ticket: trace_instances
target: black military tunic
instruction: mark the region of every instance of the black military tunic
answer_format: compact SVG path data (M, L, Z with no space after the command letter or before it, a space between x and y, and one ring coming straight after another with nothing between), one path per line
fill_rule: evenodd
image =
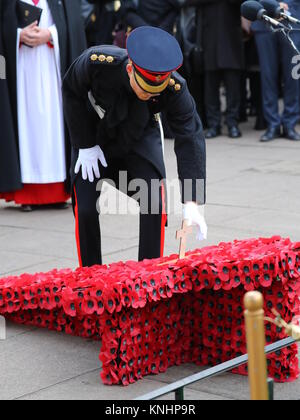
M89 49L74 62L64 80L63 89L65 113L73 147L73 162L71 171L74 187L74 202L77 218L78 248L82 265L89 265L101 263L101 250L98 217L95 203L97 199L96 185L82 180L81 174L75 178L74 169L79 150L93 147L98 144L102 149L108 163L108 169L100 168L101 178L113 179L118 187L118 175L120 170L126 170L129 174L129 180L142 177L148 184L153 179L161 180L165 178L165 169L160 132L154 115L162 111L165 112L175 137L175 150L177 157L179 178L184 185L184 180L191 180L182 192L183 201L195 201L199 204L205 204L206 154L205 141L201 122L196 110L195 103L188 90L185 80L175 72L169 86L160 96L145 102L139 100L131 88L126 68L128 56L126 51L112 46L101 46ZM162 237L164 205L160 196L159 215L147 214L141 215L139 259L160 257L162 249ZM101 110L103 118L101 120L91 103L91 95ZM197 187L197 181L202 187L200 193ZM154 198L149 196L150 202Z

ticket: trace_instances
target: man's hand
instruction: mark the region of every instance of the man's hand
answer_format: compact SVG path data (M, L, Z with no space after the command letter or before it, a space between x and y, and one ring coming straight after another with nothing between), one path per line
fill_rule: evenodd
M183 216L184 220L187 220L189 226L197 226L198 228L197 239L201 241L202 240L207 239L208 228L204 217L201 213L196 203L192 202L190 202L184 205L183 213Z
M107 163L103 152L99 146L95 146L95 147L87 149L79 149L79 156L75 168L75 174L79 173L81 167L82 173L82 177L84 181L88 179L92 184L94 182L95 178L100 179L100 174L98 161L100 161L103 167L107 168Z
M281 2L280 5L281 8L285 10L283 11L288 11L289 9L289 8L288 4L287 4L283 2Z
M21 33L20 38L20 42L27 45L31 47L35 47L46 44L51 41L52 35L51 37L51 32L47 29L45 29L38 27L38 22L35 22L30 25L22 30Z

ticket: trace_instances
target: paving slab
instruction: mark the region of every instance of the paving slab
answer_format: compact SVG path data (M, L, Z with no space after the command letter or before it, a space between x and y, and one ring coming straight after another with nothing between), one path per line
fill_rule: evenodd
M82 374L99 369L100 365L98 359L99 351L101 347L101 343L87 340L83 340L77 337L73 337L44 330L28 330L28 327L24 327L24 334L17 333L17 335L9 334L8 339L0 342L1 387L0 394L0 399L15 399L53 385Z
M43 264L48 262L51 258L44 257L37 255L28 253L26 254L21 253L17 255L16 253L12 252L0 251L0 276L3 277L8 275L15 270L23 270L25 273L27 269L36 264Z
M244 137L235 141L224 136L207 142L208 166L208 200L206 208L206 216L209 227L209 239L199 244L193 234L188 241L188 248L193 249L226 241L278 234L300 241L300 222L299 213L300 201L299 186L300 164L300 144L280 139L269 144L261 144L258 140L261 133L252 130L255 121L242 125ZM164 374L148 377L128 387L108 387L103 385L99 378L101 367L98 357L101 343L47 331L8 323L7 341L0 341L0 366L1 378L0 399L48 400L57 399L89 400L94 399L111 401L132 399L202 370L194 364L171 368ZM0 201L0 276L48 271L54 268L76 268L78 264L74 235L74 220L71 206L66 210L45 210L22 214L19 207ZM105 214L101 216L104 263L138 259L139 218L134 212L130 215ZM186 398L200 400L249 399L248 378L228 373L190 386L185 391ZM178 245L174 234L181 224L179 186L174 193L175 208L170 207L169 227L166 231L165 255L178 252ZM275 385L275 399L300 399L300 380L291 383ZM177 173L173 141L166 140L166 157L168 180L176 179ZM134 211L134 204L120 194L120 205L130 204ZM114 198L115 193L112 189L107 196ZM174 399L173 394L163 398Z
M22 212L18 206L13 206L12 204L1 201L1 207L0 226L7 226L13 228L19 228L27 230L33 229L48 232L52 231L70 233L70 230L74 228L74 219L70 217L72 213L71 206L63 210L57 210L41 209L30 213Z
M133 399L155 390L165 385L165 383L155 380L145 379L138 383L122 389L112 389L109 387L99 387L99 372L98 371L83 375L74 379L68 380L62 383L19 398L21 400L51 400L55 399L62 400L104 400L108 402L121 400L125 401ZM190 388L186 388L185 393L185 398L188 400L230 400L230 398L225 397L209 392L208 393L196 390ZM174 392L158 399L159 400L174 400ZM121 397L116 397L115 394L123 395ZM60 395L59 399L56 395Z
M48 272L54 269L54 268L65 269L71 269L75 270L78 266L78 262L76 258L74 256L74 260L60 258L62 259L56 259L54 258L42 263L36 264L29 266L24 269L13 270L8 274L15 276L19 276L23 274L25 272L28 274L32 274L44 272Z

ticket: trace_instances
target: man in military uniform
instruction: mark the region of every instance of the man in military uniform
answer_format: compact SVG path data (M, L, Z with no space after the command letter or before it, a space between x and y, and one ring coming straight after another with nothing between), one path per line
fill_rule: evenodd
M131 33L127 42L127 51L113 46L101 46L89 49L75 61L65 78L63 88L66 118L69 128L73 150L73 163L71 171L74 187L74 205L76 220L77 241L80 264L84 267L102 263L99 220L96 205L99 195L97 184L100 178L113 180L118 189L120 171L126 171L129 182L136 179L143 179L148 186L147 207L146 212L144 203L140 203L144 208L140 216L140 237L139 260L155 258L163 256L164 230L166 224L164 180L166 175L163 156L162 141L158 124L154 116L164 111L175 137L175 151L177 156L179 177L182 183L182 198L184 205L184 217L190 225L197 225L199 239L206 238L208 230L197 205L205 205L206 149L202 125L193 100L187 88L186 83L176 71L182 64L183 59L181 50L175 38L161 29L150 27L141 27ZM161 184L158 193L151 193L151 182L156 180ZM160 210L153 212L152 208Z

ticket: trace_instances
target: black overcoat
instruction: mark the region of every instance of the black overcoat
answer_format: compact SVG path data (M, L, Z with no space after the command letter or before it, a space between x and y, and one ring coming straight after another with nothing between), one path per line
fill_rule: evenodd
M68 68L77 57L83 52L86 47L86 39L84 29L83 20L81 14L80 0L47 0L55 23L57 28L60 46L61 71L63 77ZM7 79L10 95L13 115L14 127L18 139L17 97L17 90L16 77L17 73L16 64L16 53L17 31L18 25L17 21L16 8L17 0L2 0L3 13L2 14L2 29L4 49L7 61ZM66 132L66 153L67 167L70 167L70 144L67 131Z
M94 4L95 8L93 16L94 18L90 22L86 30L88 45L93 46L105 44L112 44L114 39L113 33L118 21L119 12L114 10L113 0L88 0L88 2Z
M123 19L126 24L131 27L134 28L141 26L149 25L158 27L171 33L173 33L175 23L181 9L182 4L181 0L140 0L137 2L134 0L123 0Z
M244 53L242 33L241 22L241 16L240 7L243 0L196 0L197 5L202 8L203 30L203 39L204 59L205 69L208 71L214 71L222 69L231 69L240 70L244 68Z
M175 138L175 150L177 157L179 179L183 182L187 179L189 184L183 193L183 197L204 204L205 200L206 158L206 148L202 125L196 110L195 103L188 90L186 82L178 73L174 73L172 81L167 89L160 96L149 102L140 101L131 88L126 68L128 61L128 56L125 50L112 46L99 46L88 50L79 57L69 70L64 80L63 88L65 111L71 138L74 154L72 175L79 149L93 147L98 144L103 150L106 157L126 159L126 153L135 153L152 163L161 175L162 179L166 177L163 157L161 139L158 126L153 117L157 113L164 111ZM88 98L91 93L97 105L101 107L104 118L100 119ZM199 188L196 192L197 179Z

